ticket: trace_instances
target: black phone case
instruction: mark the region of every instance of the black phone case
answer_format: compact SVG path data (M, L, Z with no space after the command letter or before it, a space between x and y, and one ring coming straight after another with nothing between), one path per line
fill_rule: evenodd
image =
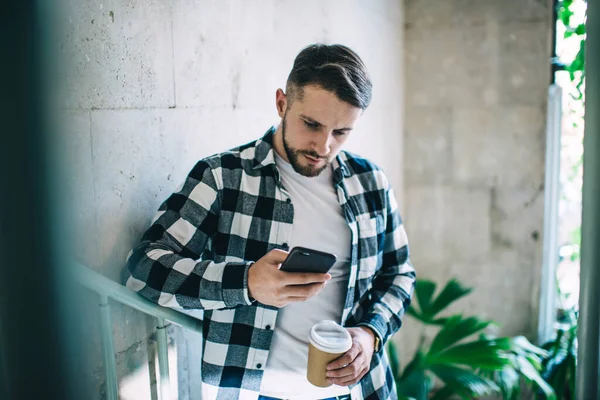
M327 273L335 263L337 258L332 254L302 247L294 247L290 252L286 259L282 264L280 269L287 272L306 272Z

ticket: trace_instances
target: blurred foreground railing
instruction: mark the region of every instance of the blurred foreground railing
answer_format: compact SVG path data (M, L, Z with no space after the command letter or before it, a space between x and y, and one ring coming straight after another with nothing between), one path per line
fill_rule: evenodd
M160 378L160 386L161 400L167 400L170 396L170 383L168 363L168 348L166 326L166 320L188 329L200 333L202 332L202 321L198 319L171 309L163 307L149 301L133 291L84 266L76 266L75 272L77 279L82 285L98 294L100 298L101 330L107 389L107 400L118 400L118 387L116 366L110 311L109 299L113 300L152 316L156 318L157 328L156 338Z

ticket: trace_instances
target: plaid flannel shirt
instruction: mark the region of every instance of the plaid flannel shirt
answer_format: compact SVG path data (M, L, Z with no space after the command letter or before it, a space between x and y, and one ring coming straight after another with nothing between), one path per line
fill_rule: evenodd
M274 158L272 143L275 128L271 128L261 139L220 154L200 160L191 171L184 182L160 207L150 227L128 257L125 285L158 304L180 310L203 310L203 329L202 390L204 399L257 399L264 368L267 360L278 309L249 299L247 279L249 266L275 248L287 250L293 223L293 204L281 182ZM409 304L415 280L415 271L410 263L406 235L392 190L384 173L369 161L347 152L341 152L333 162L335 185L342 210L351 232L351 260L347 294L341 322L345 327L368 326L379 336L382 346L400 328L402 315ZM394 381L385 352L381 350L373 355L369 372L350 390L353 399L395 399L396 395Z

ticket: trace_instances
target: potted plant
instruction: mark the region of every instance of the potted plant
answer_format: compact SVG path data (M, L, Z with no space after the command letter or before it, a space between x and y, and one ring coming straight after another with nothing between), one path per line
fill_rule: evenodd
M529 385L547 399L555 399L554 391L541 376L542 363L549 353L545 350L534 346L524 336L493 338L482 332L494 322L474 317L465 317L461 315L454 315L443 318L439 316L449 305L471 292L471 288L465 288L456 280L449 281L436 297L436 284L432 281L418 280L415 287L414 300L407 313L427 326L440 327L429 346L425 346L424 333L413 359L401 371L397 347L390 341L388 345L391 366L400 398L422 400L456 398L470 399L493 394L500 394L506 400L519 399L522 383Z
M542 364L543 368L542 375L555 391L557 400L571 400L575 398L576 373L577 353L577 322L578 312L573 308L563 311L558 323L558 327L554 338L541 347L547 351L547 355L543 360Z

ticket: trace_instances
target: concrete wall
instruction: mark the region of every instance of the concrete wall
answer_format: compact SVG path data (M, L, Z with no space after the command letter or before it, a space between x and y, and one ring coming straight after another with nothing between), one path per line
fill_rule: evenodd
M80 261L117 281L126 255L146 228L159 205L175 188L198 159L259 137L270 125L278 123L274 102L276 89L284 86L295 55L304 46L314 42L343 43L352 47L362 56L372 75L375 90L372 105L351 137L348 148L369 157L386 169L400 197L402 186L402 129L403 91L403 17L401 0L314 0L308 1L286 0L203 0L97 1L64 0L60 21L65 30L60 38L61 56L67 63L62 107L68 111L64 140L69 158L72 216L78 227L75 244ZM114 310L114 333L120 377L129 374L147 364L153 322L136 312L116 306ZM89 317L92 321L84 327L89 336L91 370L87 374L102 392L102 372L97 321L92 297ZM147 376L144 383L150 385L155 379Z
M551 2L547 0L405 0L405 66L406 70L405 111L406 116L404 158L405 170L405 220L418 276L444 284L453 276L476 290L458 303L451 311L479 315L496 321L501 325L500 334L510 335L523 334L534 340L537 327L542 251L546 95L550 77L549 64L551 40ZM420 334L420 325L409 318L397 339L401 343L405 359L412 356Z

